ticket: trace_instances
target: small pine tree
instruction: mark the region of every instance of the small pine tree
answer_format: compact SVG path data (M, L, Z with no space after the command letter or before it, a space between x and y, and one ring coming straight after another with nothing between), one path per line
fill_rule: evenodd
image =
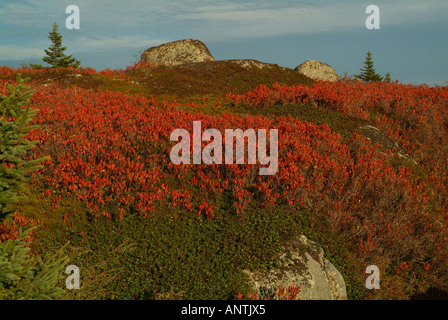
M62 46L62 36L59 34L58 29L59 27L55 21L53 25L53 30L49 34L49 38L52 44L48 49L49 50L45 49L46 56L43 59L43 61L50 65L52 68L74 66L72 67L78 68L81 62L77 60L70 55L67 56L64 52L67 48L64 46Z
M391 76L389 72L387 73L386 74L384 78L384 81L388 83L392 82L391 81Z
M31 141L24 139L28 132L37 127L29 125L38 110L31 109L29 105L32 91L26 90L30 88L22 85L26 80L21 79L20 74L17 77L17 86L8 85L9 96L0 96L0 222L8 215L13 212L8 211L7 207L9 203L18 201L24 197L19 196L19 191L27 191L26 177L28 172L41 169L43 167L39 164L48 158L44 157L38 159L26 161L23 156L35 146L38 141Z
M20 73L17 77L17 86L8 85L9 96L0 96L0 223L13 211L8 211L8 204L19 201L25 196L20 196L20 192L27 190L26 182L28 173L43 168L39 164L48 158L44 157L33 160L25 160L24 155L34 147L37 141L29 141L24 138L30 130L37 127L29 125L37 111L29 107L32 91L22 83L26 81L20 78ZM0 242L0 299L51 299L59 297L65 291L58 284L64 265L68 262L68 258L62 257L58 254L48 258L44 261L40 256L33 256L30 252L30 248L25 241L27 236L32 229L20 230L18 239L9 239Z
M355 77L364 81L382 81L383 77L376 73L370 51L368 51L367 54L366 59L364 63L364 68L360 69L361 73L359 75L355 75Z

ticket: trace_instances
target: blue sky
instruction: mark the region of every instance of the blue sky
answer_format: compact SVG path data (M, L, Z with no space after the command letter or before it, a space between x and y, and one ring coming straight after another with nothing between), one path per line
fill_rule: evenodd
M72 0L68 2L57 0L0 0L0 65L18 66L23 62L39 62L50 44L48 34L55 20L58 24L68 53L81 60L83 66L100 70L106 67L123 68L133 63L144 49L167 42L188 38L199 39L207 45L215 59L254 59L293 68L307 60L314 59L330 64L339 75L359 73L367 51L372 51L376 71L383 75L387 72L403 83L445 84L448 79L448 0L405 0L373 1L351 0L346 1L328 0L303 1L283 0L240 0L236 1L204 0ZM369 30L365 27L366 7L373 4L380 8L381 30ZM68 5L77 5L80 10L80 30L65 29L66 9Z

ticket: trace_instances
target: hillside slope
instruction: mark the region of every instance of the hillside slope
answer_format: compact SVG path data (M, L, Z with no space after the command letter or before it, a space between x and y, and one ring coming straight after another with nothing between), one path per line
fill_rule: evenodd
M5 82L13 82L18 71L28 77L33 90L32 107L40 110L36 121L41 127L29 133L29 138L41 141L32 156L51 155L43 171L34 178L30 199L14 207L28 219L41 223L32 246L38 251L52 250L70 240L70 257L85 273L85 289L71 295L75 298L153 299L169 293L188 299L232 299L249 288L242 269L266 269L274 266L284 243L301 234L322 245L328 259L340 269L347 283L350 299L409 299L434 289L447 290L448 264L447 240L448 158L448 91L446 87L411 86L394 83L364 83L347 79L332 83L320 81L314 82L296 72L279 68L246 68L230 63L210 63L199 69L181 65L175 68L136 65L123 70L96 71L88 69L22 70L0 67L0 91L6 93ZM259 176L261 164L227 165L172 165L169 152L175 143L169 139L173 129L184 128L192 135L192 123L200 120L203 128L215 128L222 132L228 128L279 129L279 168L274 176ZM359 128L366 125L376 126L397 143L415 162L399 156L396 149L374 144L360 134ZM382 271L382 290L368 291L365 287L365 266L378 265Z

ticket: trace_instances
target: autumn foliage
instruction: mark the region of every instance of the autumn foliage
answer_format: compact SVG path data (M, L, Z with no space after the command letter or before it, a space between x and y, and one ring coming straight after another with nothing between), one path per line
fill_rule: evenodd
M77 87L63 88L56 83L46 87L34 82L35 91L31 106L40 110L36 121L41 127L29 133L29 139L40 141L32 157L50 156L39 178L45 185L42 197L57 207L62 197L73 197L85 203L95 214L115 219L132 214L150 217L158 214L161 208L176 208L212 219L224 214L236 214L242 217L251 206L266 208L282 205L294 208L305 207L317 216L328 219L334 233L342 235L361 265L376 264L386 272L382 297L409 297L433 286L446 289L448 281L448 192L448 90L444 87L413 86L395 83L347 81L331 82L318 81L312 86L261 86L243 95L228 94L226 103L233 105L244 103L251 108L274 108L279 105L309 104L321 106L368 121L388 134L414 159L418 166L404 165L397 167L390 162L398 155L392 150L381 150L356 132L346 142L326 125L315 125L290 116L271 118L256 115L241 117L231 113L213 116L205 113L183 111L181 103L156 100L152 98L109 91L88 90ZM214 127L222 132L228 128L279 129L279 170L274 176L258 176L259 165L173 165L168 155L174 143L169 138L173 129L184 128L192 134L192 121L201 120L203 130ZM1 68L0 90L5 94L5 85L16 70ZM109 71L104 73L125 78L125 72ZM94 70L81 69L75 72L94 74ZM230 204L231 212L223 210L223 202ZM21 70L32 73L45 72L40 70ZM423 170L425 174L417 174L417 167ZM397 284L407 283L405 290Z

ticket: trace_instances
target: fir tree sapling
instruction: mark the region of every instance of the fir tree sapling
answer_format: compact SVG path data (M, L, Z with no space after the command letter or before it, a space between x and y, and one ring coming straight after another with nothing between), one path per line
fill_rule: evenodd
M71 66L77 68L78 68L81 62L77 60L71 55L67 55L63 52L67 49L65 46L62 46L62 37L58 30L59 27L56 22L54 22L52 31L49 34L49 38L52 43L49 48L44 50L46 55L43 59L43 61L50 65L52 69L53 68L62 67L67 67Z
M0 97L0 223L4 223L7 216L13 212L7 209L9 204L24 198L23 192L27 190L27 175L31 172L42 168L40 163L48 158L46 157L31 160L24 160L26 154L36 145L37 141L30 141L25 138L29 130L37 127L30 124L37 111L30 108L30 99L32 92L22 84L26 81L17 76L17 86L8 85L9 95ZM0 299L53 299L61 297L64 291L58 283L61 278L64 265L68 263L68 257L61 257L62 248L55 254L45 259L31 253L29 245L26 241L27 237L33 228L29 228L23 232L19 229L19 236L15 239L7 238L3 241L0 240Z
M7 205L12 202L16 202L23 198L18 192L28 190L26 182L28 173L43 168L40 164L48 158L45 157L33 160L25 160L24 156L36 145L38 141L30 141L24 138L30 130L36 128L36 125L29 125L38 110L31 109L29 105L32 92L28 90L28 87L23 86L24 81L18 74L17 82L17 86L8 85L9 95L0 97L0 199L0 221L13 212L7 211Z
M372 58L370 50L367 54L366 59L364 63L364 68L360 69L361 73L359 75L355 75L355 77L364 81L382 81L383 79L384 78L377 73L376 72L374 68L374 64Z

